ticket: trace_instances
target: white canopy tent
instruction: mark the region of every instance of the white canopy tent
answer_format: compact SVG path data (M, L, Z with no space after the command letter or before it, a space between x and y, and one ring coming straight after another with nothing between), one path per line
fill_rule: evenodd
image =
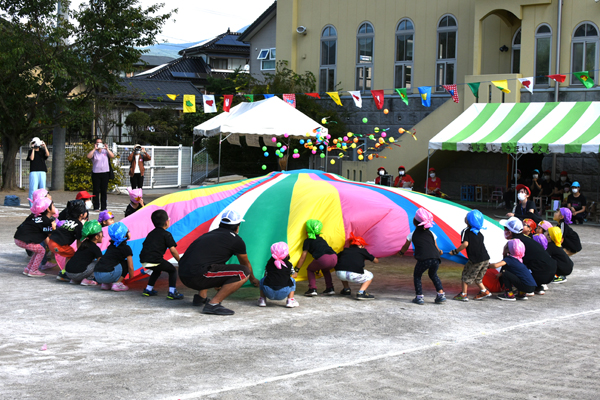
M224 112L205 122L195 127L193 131L194 135L211 137L219 134L219 178L220 176L220 166L221 144L223 140L222 134L238 134L242 136L252 135L261 136L266 140L276 136L282 136L287 135L292 138L316 137L315 129L320 129L321 134L327 135L328 129L324 127L276 96L271 98L255 102L244 102L230 109L230 113Z

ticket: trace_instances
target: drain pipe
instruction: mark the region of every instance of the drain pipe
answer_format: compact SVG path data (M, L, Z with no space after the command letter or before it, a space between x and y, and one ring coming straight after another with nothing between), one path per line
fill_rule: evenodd
M563 0L559 0L558 3L557 33L556 42L556 64L555 68L556 70L556 74L560 74L560 58L561 44L562 12ZM556 175L556 164L557 158L556 154L552 154L552 176L555 177ZM559 89L560 85L557 81L555 84L554 102L559 102Z

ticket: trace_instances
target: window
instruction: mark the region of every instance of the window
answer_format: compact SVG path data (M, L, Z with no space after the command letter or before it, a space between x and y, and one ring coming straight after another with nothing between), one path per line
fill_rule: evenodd
M227 59L218 59L214 58L216 59L211 59L210 67L213 69L227 69L228 66Z
M545 76L550 74L551 55L552 33L551 29L548 25L544 24L538 27L535 37L535 85L549 85L549 79Z
M261 49L261 50L257 59L261 60L261 70L275 70L276 66L276 51L275 47L270 49Z
M521 27L516 32L513 38L512 47L512 56L511 69L511 73L516 74L520 74L520 63L521 41Z
M396 45L395 68L395 88L403 88L412 89L414 39L414 26L411 20L407 19L404 19L399 22L396 32Z
M374 31L373 26L367 22L360 25L357 35L357 49L356 72L356 79L355 90L366 91L372 89L373 63L374 35Z
M598 50L599 36L597 27L591 23L583 23L576 28L572 40L572 63L571 72L589 71L588 72L591 78L595 80L595 71L597 68ZM581 82L573 75L571 75L571 84L581 84Z
M334 91L335 87L336 77L337 34L336 29L332 26L326 26L323 30L321 37L321 58L319 84L319 91L322 92Z
M441 18L437 30L438 35L437 52L436 79L436 91L444 91L443 85L454 84L456 80L456 58L457 36L457 23L455 18L449 14Z

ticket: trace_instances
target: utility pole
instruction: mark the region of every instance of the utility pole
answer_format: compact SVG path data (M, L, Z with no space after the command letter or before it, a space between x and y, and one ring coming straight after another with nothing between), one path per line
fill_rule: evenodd
M54 128L53 133L52 163L51 186L52 190L64 190L65 155L66 129L61 126ZM64 18L67 18L67 12L68 2L63 6L62 0L58 0L58 6L57 27L60 27ZM62 111L60 107L56 109L57 114ZM64 45L61 43L57 45Z

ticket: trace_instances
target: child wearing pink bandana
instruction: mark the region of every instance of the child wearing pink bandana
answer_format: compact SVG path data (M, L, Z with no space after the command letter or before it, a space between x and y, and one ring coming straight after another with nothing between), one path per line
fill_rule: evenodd
M505 292L497 296L498 299L506 301L528 300L526 293L534 292L537 285L530 270L523 264L523 257L525 254L525 245L518 239L510 239L504 248L504 257L502 261L496 263L490 264L490 268L502 268L501 273L497 275L502 285L504 286ZM513 286L520 292L515 296L513 292Z
M286 307L291 308L298 307L299 303L294 298L296 286L295 278L297 275L290 261L288 245L284 242L276 242L271 247L271 252L272 256L267 263L265 269L265 276L259 281L260 295L257 305L260 307L266 307L266 299L275 300L282 300L287 298Z
M125 211L125 217L129 216L143 207L144 207L143 196L142 189L140 188L135 189L127 188L130 198L130 202L127 207Z

